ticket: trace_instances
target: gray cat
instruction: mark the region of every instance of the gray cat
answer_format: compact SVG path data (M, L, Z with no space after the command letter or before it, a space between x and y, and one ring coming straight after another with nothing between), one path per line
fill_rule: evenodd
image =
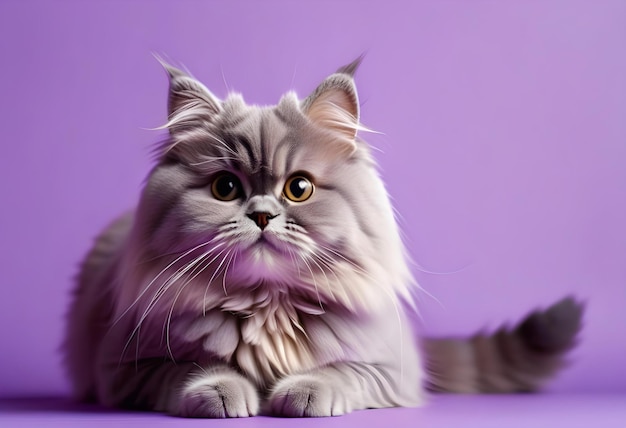
M69 315L65 348L66 363L76 397L112 406L155 410L188 417L243 417L263 413L286 416L338 416L356 409L421 405L427 390L458 392L506 392L534 390L563 365L563 355L574 345L583 309L572 299L566 299L543 312L535 312L515 328L465 340L423 340L418 348L407 315L415 308L411 298L415 288L388 197L367 144L359 139L359 104L353 78L357 61L330 75L306 100L288 92L275 107L248 106L238 93L221 102L197 80L164 63L170 80L168 140L158 147L158 162L150 173L136 210L118 219L100 235L83 263Z

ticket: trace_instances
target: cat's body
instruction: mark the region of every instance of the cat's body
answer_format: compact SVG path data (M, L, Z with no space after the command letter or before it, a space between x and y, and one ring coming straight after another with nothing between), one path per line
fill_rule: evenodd
M336 415L363 408L420 405L425 384L435 389L462 391L509 391L534 389L561 365L561 355L571 346L579 326L580 308L569 299L546 313L537 314L515 331L501 333L501 344L514 346L525 363L529 355L534 364L522 364L512 380L507 372L489 372L473 350L493 346L493 341L427 341L424 361L406 314L411 305L412 280L389 201L367 145L355 137L359 126L357 97L352 78L356 62L331 75L303 102L290 93L273 107L247 106L237 94L221 102L197 81L166 65L170 79L169 122L170 139L160 149L158 163L150 175L136 211L117 220L99 238L84 262L69 319L66 347L67 365L77 396L115 406L152 409L187 416L209 417L248 416L262 411L290 416ZM502 355L495 346L485 358ZM517 364L508 357L505 370Z

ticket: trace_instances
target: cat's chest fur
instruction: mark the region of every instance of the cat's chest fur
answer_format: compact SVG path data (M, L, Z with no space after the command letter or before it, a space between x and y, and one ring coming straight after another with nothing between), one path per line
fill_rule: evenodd
M280 291L263 288L248 292L224 296L218 307L210 309L202 316L184 317L176 321L173 331L177 338L208 357L216 357L237 366L261 387L269 387L278 379L288 374L305 371L330 362L349 359L351 345L341 332L342 326L333 324L336 317L319 304L315 305Z

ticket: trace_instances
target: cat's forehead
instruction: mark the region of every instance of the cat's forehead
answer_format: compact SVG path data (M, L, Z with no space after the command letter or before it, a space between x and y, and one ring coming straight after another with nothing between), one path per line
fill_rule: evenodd
M223 111L220 125L224 131L254 137L258 141L263 133L269 133L268 137L283 137L289 132L301 127L304 123L299 106L300 102L295 94L291 92L284 95L277 105L267 106L250 105L246 103L241 95L237 93L231 93L223 103Z
M223 103L223 111L219 125L220 129L228 143L237 155L239 162L249 174L261 171L271 172L276 175L280 175L294 168L294 162L298 158L297 153L306 150L307 130L306 121L299 109L299 101L295 95L291 93L285 95L276 106L259 106L246 104L242 97L237 94L230 95Z

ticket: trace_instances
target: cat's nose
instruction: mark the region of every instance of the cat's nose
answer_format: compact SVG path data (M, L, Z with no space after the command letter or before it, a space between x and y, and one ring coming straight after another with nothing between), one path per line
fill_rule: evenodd
M270 220L276 217L278 215L271 215L270 213L266 212L251 212L253 213L246 215L251 219L252 219L261 230L264 230L267 226L268 225Z

